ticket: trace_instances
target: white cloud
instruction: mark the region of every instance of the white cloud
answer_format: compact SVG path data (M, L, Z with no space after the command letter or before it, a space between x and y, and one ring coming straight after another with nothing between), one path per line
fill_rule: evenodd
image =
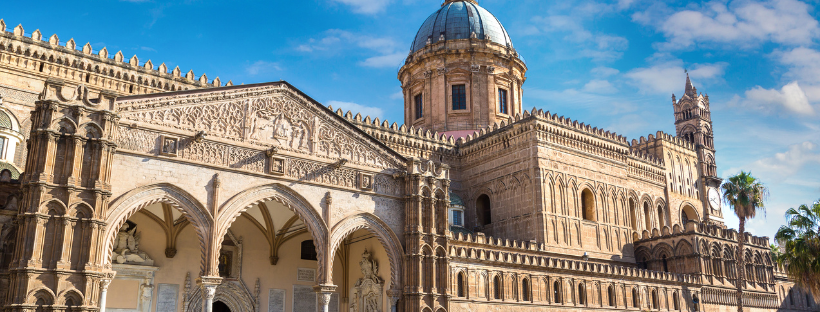
M605 67L595 67L597 68L593 68L590 72L594 75L600 77L607 77L615 75L619 73L619 70L613 68Z
M663 93L667 94L680 93L684 91L686 74L682 61L669 61L657 64L653 66L645 68L636 68L624 74L635 85L643 92L648 93ZM715 64L696 64L688 71L690 77L694 83L700 80L706 81L718 79L722 77L726 64L720 63Z
M398 100L403 99L404 96L403 91L399 91L390 95L390 99L394 100Z
M333 0L333 1L347 5L351 6L354 12L364 14L373 14L377 13L382 12L385 7L390 3L390 0Z
M269 62L261 60L247 66L245 70L250 75L256 75L269 72L282 70L278 63L274 62Z
M771 41L777 43L793 45L811 44L820 33L817 20L811 15L809 4L796 0L774 0L760 1L738 0L727 3L710 2L700 8L681 11L674 11L655 9L633 15L633 20L646 24L652 24L667 37L668 41L659 47L670 49L687 48L700 43L714 43L729 44L745 47L752 46Z
M578 50L574 55L599 61L612 61L620 58L628 47L629 41L624 37L599 33L594 33L586 29L582 23L586 18L582 16L575 16L581 13L572 12L575 15L552 15L540 17L534 17L532 20L537 27L529 32L531 35L556 33L559 34L567 34L561 39L569 44L573 44ZM594 12L591 14L596 14L601 12Z
M745 99L740 100L740 104L767 112L777 112L783 109L790 113L806 116L814 115L814 109L810 104L805 92L804 92L796 80L784 86L779 90L771 89L767 89L757 86L745 92ZM733 101L738 102L737 97Z
M361 113L362 116L369 116L372 118L378 117L379 118L383 118L384 113L382 109L377 107L372 107L361 105L356 103L350 102L337 101L333 100L326 103L331 106L332 106L334 111L340 108L345 112L350 111L355 116L356 113Z
M391 68L400 65L401 60L407 56L407 52L401 52L401 45L394 39L387 37L377 37L349 32L344 30L331 29L324 32L324 37L317 39L313 38L309 39L306 43L298 45L295 49L300 52L310 53L319 52L339 53L341 51L352 48L359 48L372 51L378 54L357 63L362 66L380 68Z
M407 53L393 53L395 54L383 55L379 56L371 57L359 63L360 65L368 67L382 68L393 67L398 68L403 60L407 57Z
M753 166L765 171L774 178L783 179L790 177L801 170L804 166L811 165L820 165L820 154L816 150L817 146L813 142L807 141L789 146L787 151L776 154L772 157L761 159L755 162Z
M603 94L616 93L618 90L607 80L593 79L584 85L582 91L586 92Z

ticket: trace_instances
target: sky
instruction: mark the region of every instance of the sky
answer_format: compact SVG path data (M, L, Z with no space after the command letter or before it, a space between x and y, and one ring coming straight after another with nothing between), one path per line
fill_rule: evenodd
M773 237L788 208L820 200L820 28L816 1L780 0L750 0L701 2L636 0L595 1L589 0L480 0L480 5L493 13L509 32L516 50L526 59L528 69L524 92L524 109L536 107L627 136L630 140L660 131L675 134L671 96L684 94L685 69L698 89L710 96L719 176L725 178L742 170L750 171L770 189L765 212L747 223L748 230L756 235ZM192 68L197 78L203 74L236 84L286 80L323 104L402 124L403 104L397 73L423 20L439 8L442 0L382 0L214 1L93 0L87 1L39 1L35 10L25 1L6 2L0 15L9 30L21 23L28 34L39 28L45 39L56 33L63 43L74 37L79 48L88 41L96 52L106 46L111 56L121 50L127 59L136 54L142 64L149 59L157 66L164 62L170 69L179 66L183 74ZM736 229L738 220L724 204L727 225Z

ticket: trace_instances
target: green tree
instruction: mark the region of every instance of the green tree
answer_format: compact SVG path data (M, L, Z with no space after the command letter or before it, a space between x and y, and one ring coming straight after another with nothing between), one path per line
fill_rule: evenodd
M778 263L784 267L789 277L793 279L798 286L811 292L816 301L820 301L820 265L820 232L820 200L810 206L802 205L797 208L790 208L786 213L787 225L781 226L774 237L783 249L776 258Z
M765 211L764 203L768 195L768 189L757 179L747 172L742 171L738 174L730 177L722 185L724 199L739 219L739 228L737 256L737 270L738 274L736 282L737 292L738 312L743 312L743 287L745 283L745 260L743 253L746 237L745 225L747 220L755 217L758 211Z

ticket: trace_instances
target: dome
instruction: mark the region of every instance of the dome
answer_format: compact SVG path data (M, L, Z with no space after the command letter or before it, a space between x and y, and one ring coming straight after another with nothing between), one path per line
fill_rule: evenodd
M0 109L0 129L6 129L15 130L14 125L10 117L4 110Z
M484 40L488 39L500 45L514 48L507 32L495 16L485 9L481 7L473 0L464 0L458 1L448 0L441 8L428 17L419 30L411 47L411 54L426 46L428 39L433 43L437 43L443 33L445 40L464 39L471 38L472 33L476 33L476 38Z
M450 205L453 206L459 206L464 207L465 205L462 199L457 195L451 192L450 193Z

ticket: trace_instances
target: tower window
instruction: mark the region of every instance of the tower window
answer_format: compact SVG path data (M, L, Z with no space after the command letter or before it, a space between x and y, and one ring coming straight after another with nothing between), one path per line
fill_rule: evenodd
M414 99L415 109L415 119L419 119L423 117L423 97L421 93L416 95L415 95Z
M462 110L466 109L466 85L452 85L452 110Z
M596 215L596 211L594 201L594 196L589 189L584 189L582 192L581 197L582 213L584 220L597 221Z
M507 92L507 90L502 89L498 89L499 99L498 97L499 108L499 112L503 114L508 114Z

